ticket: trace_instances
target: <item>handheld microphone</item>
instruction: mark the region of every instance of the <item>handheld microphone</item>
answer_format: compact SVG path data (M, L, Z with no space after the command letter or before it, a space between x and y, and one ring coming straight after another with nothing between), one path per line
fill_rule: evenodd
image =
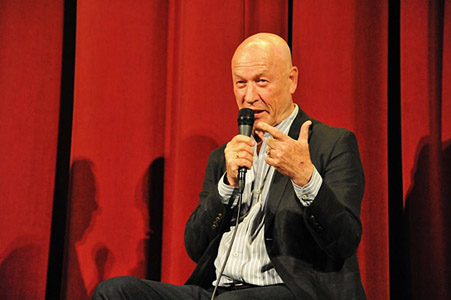
M239 134L245 135L251 137L254 121L254 113L252 109L246 108L244 108L239 111L238 118L238 122ZM238 177L239 185L239 189L241 193L243 192L245 183L245 176L247 169L246 167L239 167L238 171L239 173Z
M241 213L241 209L242 195L244 190L245 180L246 167L239 167L239 173L238 177L239 181L239 198L237 206L237 213L236 217L235 226L233 230L232 237L227 251L226 256L218 275L214 289L211 296L210 300L214 299L216 292L228 259L234 242L238 227L238 225ZM251 136L254 122L254 111L248 108L244 108L239 111L238 120L239 134Z

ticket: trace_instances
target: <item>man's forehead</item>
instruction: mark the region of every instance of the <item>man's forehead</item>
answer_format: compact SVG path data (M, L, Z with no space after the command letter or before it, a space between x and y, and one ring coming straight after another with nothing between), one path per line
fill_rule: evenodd
M233 73L239 73L251 70L262 73L267 71L272 68L273 63L273 59L271 59L271 55L266 52L260 52L244 51L237 54L232 61L232 65L231 65Z
M233 67L232 68L232 75L237 77L250 76L248 75L257 76L262 76L267 74L270 73L270 68L265 64L251 64L247 65L237 65Z

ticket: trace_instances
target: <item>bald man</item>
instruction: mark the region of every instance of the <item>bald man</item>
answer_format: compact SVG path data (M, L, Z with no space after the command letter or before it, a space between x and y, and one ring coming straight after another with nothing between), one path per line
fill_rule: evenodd
M292 65L290 49L283 39L274 34L260 33L247 38L235 51L231 65L235 97L238 108L249 108L254 111L255 121L252 136L236 135L226 144L213 151L210 155L199 203L186 224L185 241L188 254L198 265L185 285L177 286L129 277L112 278L99 286L93 299L210 299L216 284L215 299L274 299L285 300L326 299L365 299L356 256L356 251L361 237L360 206L364 188L364 175L354 134L346 129L331 127L310 118L294 103L292 96L298 84L298 69ZM238 179L238 168L243 166L248 168L237 227Z

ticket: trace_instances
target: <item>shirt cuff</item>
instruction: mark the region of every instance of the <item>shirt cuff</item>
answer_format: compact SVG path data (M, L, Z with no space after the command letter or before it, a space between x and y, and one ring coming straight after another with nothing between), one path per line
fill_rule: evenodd
M295 183L291 181L293 185L294 190L298 198L303 206L306 207L310 206L316 197L322 184L323 180L321 176L317 170L315 166L313 172L312 177L309 182L305 185L304 186L300 186Z
M236 193L236 188L225 183L225 177L227 173L224 173L222 177L220 179L218 183L218 191L221 199L220 199L223 204L228 205L230 201L231 198L234 198L232 206L233 208L237 203L238 199L239 198L234 196L238 193Z

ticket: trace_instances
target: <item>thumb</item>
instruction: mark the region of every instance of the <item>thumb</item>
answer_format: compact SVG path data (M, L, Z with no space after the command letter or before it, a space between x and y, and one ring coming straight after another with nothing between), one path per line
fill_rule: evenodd
M308 140L309 128L312 123L312 121L308 120L307 121L303 123L301 127L299 136L298 141L305 141L305 143L308 143Z

